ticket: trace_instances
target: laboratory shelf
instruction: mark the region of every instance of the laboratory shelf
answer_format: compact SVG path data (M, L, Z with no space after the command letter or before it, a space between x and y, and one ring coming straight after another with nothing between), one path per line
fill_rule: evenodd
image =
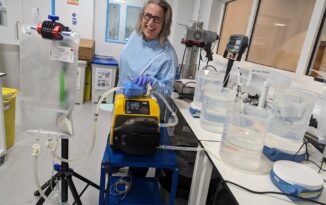
M120 199L124 196L122 195L110 195L109 202L108 204L130 205L141 205L139 204L145 205L149 204L154 205L165 205L167 204L161 202L160 199L160 193L158 180L154 178L144 177L133 177L132 180L132 185L131 189L123 200ZM110 182L110 186L116 182L120 177L118 176L112 176Z

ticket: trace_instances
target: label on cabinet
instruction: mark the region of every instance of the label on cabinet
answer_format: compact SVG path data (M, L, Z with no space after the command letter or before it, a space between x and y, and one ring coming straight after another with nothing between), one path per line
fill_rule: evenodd
M112 71L111 69L103 68L96 68L95 85L95 89L98 90L106 90L111 89L111 85Z

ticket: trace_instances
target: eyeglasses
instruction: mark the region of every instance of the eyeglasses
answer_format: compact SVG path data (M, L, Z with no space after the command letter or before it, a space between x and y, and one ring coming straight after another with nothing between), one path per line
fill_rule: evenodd
M159 24L162 22L162 18L158 16L154 16L149 13L143 13L143 18L148 21L151 21L149 20L153 19L154 23Z

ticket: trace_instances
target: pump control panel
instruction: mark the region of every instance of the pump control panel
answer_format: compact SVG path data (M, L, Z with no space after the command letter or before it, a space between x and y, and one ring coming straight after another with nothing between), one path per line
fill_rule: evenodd
M248 45L248 37L243 35L235 34L230 36L229 41L224 52L223 57L228 59L236 61L240 61L243 53L244 53Z

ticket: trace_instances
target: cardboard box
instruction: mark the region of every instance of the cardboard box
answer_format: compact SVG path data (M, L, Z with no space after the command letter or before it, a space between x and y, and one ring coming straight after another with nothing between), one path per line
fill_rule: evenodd
M95 42L94 40L84 39L80 39L79 52L79 60L83 60L92 61L94 55L95 49Z

